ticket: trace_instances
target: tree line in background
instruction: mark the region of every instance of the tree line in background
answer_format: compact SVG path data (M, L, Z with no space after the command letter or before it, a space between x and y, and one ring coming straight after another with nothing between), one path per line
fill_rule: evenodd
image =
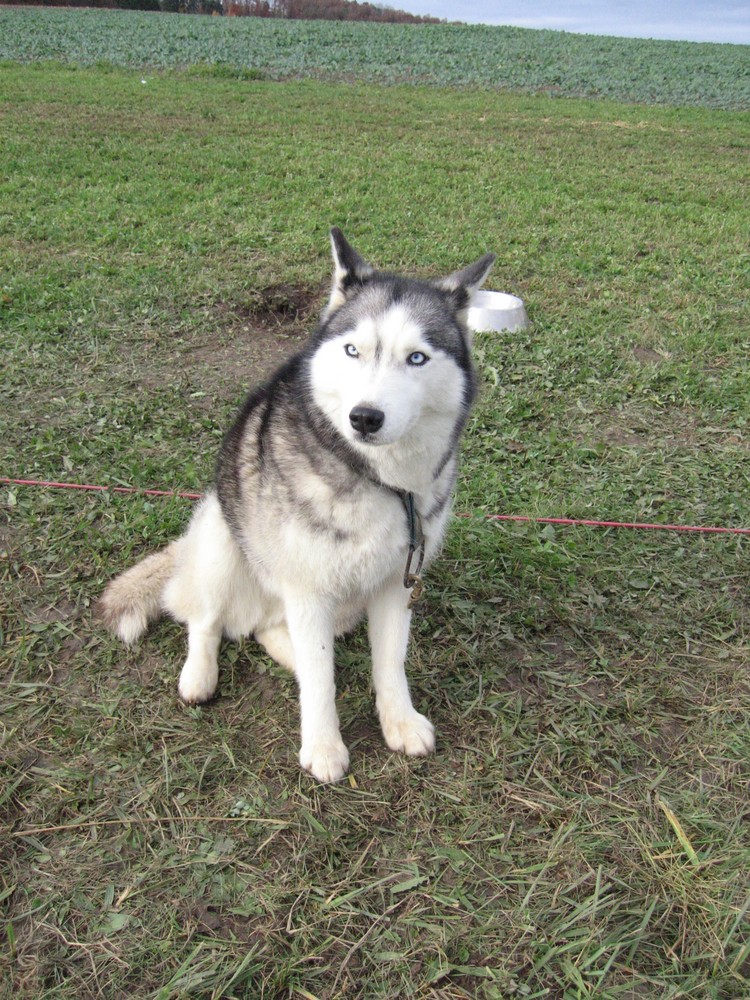
M0 4L66 7L85 7L156 11L175 13L262 17L266 18L339 20L402 23L441 23L439 18L416 15L365 1L353 0L0 0Z
M355 0L227 0L224 12L231 15L269 17L277 17L291 19L309 19L348 20L405 23L439 23L439 19L434 17L415 15L386 6Z

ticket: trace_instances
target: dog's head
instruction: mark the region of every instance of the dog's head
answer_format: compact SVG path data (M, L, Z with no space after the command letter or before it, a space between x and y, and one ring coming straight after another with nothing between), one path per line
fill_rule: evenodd
M313 341L310 374L312 397L337 430L358 449L392 445L408 437L414 446L432 436L442 439L455 434L465 420L476 390L466 317L472 294L482 285L496 257L490 254L438 281L421 281L375 270L350 245L338 228L331 231L335 275L330 298Z

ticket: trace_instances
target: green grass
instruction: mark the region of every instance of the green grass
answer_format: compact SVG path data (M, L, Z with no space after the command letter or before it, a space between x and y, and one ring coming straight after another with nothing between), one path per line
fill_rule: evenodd
M0 995L29 998L148 997L401 997L504 1000L655 997L736 1000L750 990L748 554L747 539L493 524L479 516L456 520L415 622L409 666L416 702L437 723L439 750L429 761L405 760L383 749L368 690L366 637L355 635L338 650L340 714L352 755L352 781L320 788L296 768L297 716L294 685L248 642L224 647L220 698L203 709L186 709L175 696L184 638L165 621L130 653L106 635L92 609L108 577L177 533L191 513L188 501L1 488L2 715ZM206 72L164 73L6 65L0 68L0 333L3 353L1 475L197 489L209 484L218 441L243 393L310 330L329 281L327 227L336 222L377 264L437 275L492 249L499 254L491 285L525 298L531 330L477 338L483 392L467 436L457 510L750 525L746 116L731 111L660 108L471 91L226 79Z
M83 65L101 64L156 69L197 66L210 74L263 75L273 79L316 77L326 79L498 88L557 96L600 97L635 102L750 109L749 46L708 44L587 36L559 32L479 25L403 25L313 21L185 17L139 12L44 9L0 10L0 58L25 61L56 60Z

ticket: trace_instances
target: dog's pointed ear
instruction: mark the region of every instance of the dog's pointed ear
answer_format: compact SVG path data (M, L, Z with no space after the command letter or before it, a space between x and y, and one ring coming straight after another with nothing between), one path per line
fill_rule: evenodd
M334 269L333 281L329 301L323 313L324 321L345 302L351 289L362 282L365 278L372 274L374 269L366 262L348 242L339 227L333 227L330 232Z
M496 254L488 253L464 268L451 274L435 283L439 288L450 293L454 301L457 312L461 312L467 309L474 294L481 286L485 280L496 258Z
M472 341L472 332L469 328L467 323L469 307L474 294L481 286L485 280L496 258L495 254L489 252L473 263L433 283L440 289L447 292L455 310L456 317L464 328L467 344L470 348Z

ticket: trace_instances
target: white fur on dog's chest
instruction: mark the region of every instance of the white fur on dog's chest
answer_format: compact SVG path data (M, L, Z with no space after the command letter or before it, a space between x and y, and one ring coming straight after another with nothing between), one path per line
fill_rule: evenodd
M350 497L324 497L325 489L321 484L316 506L308 511L304 506L291 516L288 510L272 524L259 525L257 521L244 534L244 545L264 567L267 584L273 589L275 580L294 581L302 591L313 589L338 601L350 601L370 594L390 578L403 571L409 544L409 529L406 511L399 495L384 488L366 487ZM443 526L438 526L437 537L430 524L427 529L427 540L430 553L437 548Z

